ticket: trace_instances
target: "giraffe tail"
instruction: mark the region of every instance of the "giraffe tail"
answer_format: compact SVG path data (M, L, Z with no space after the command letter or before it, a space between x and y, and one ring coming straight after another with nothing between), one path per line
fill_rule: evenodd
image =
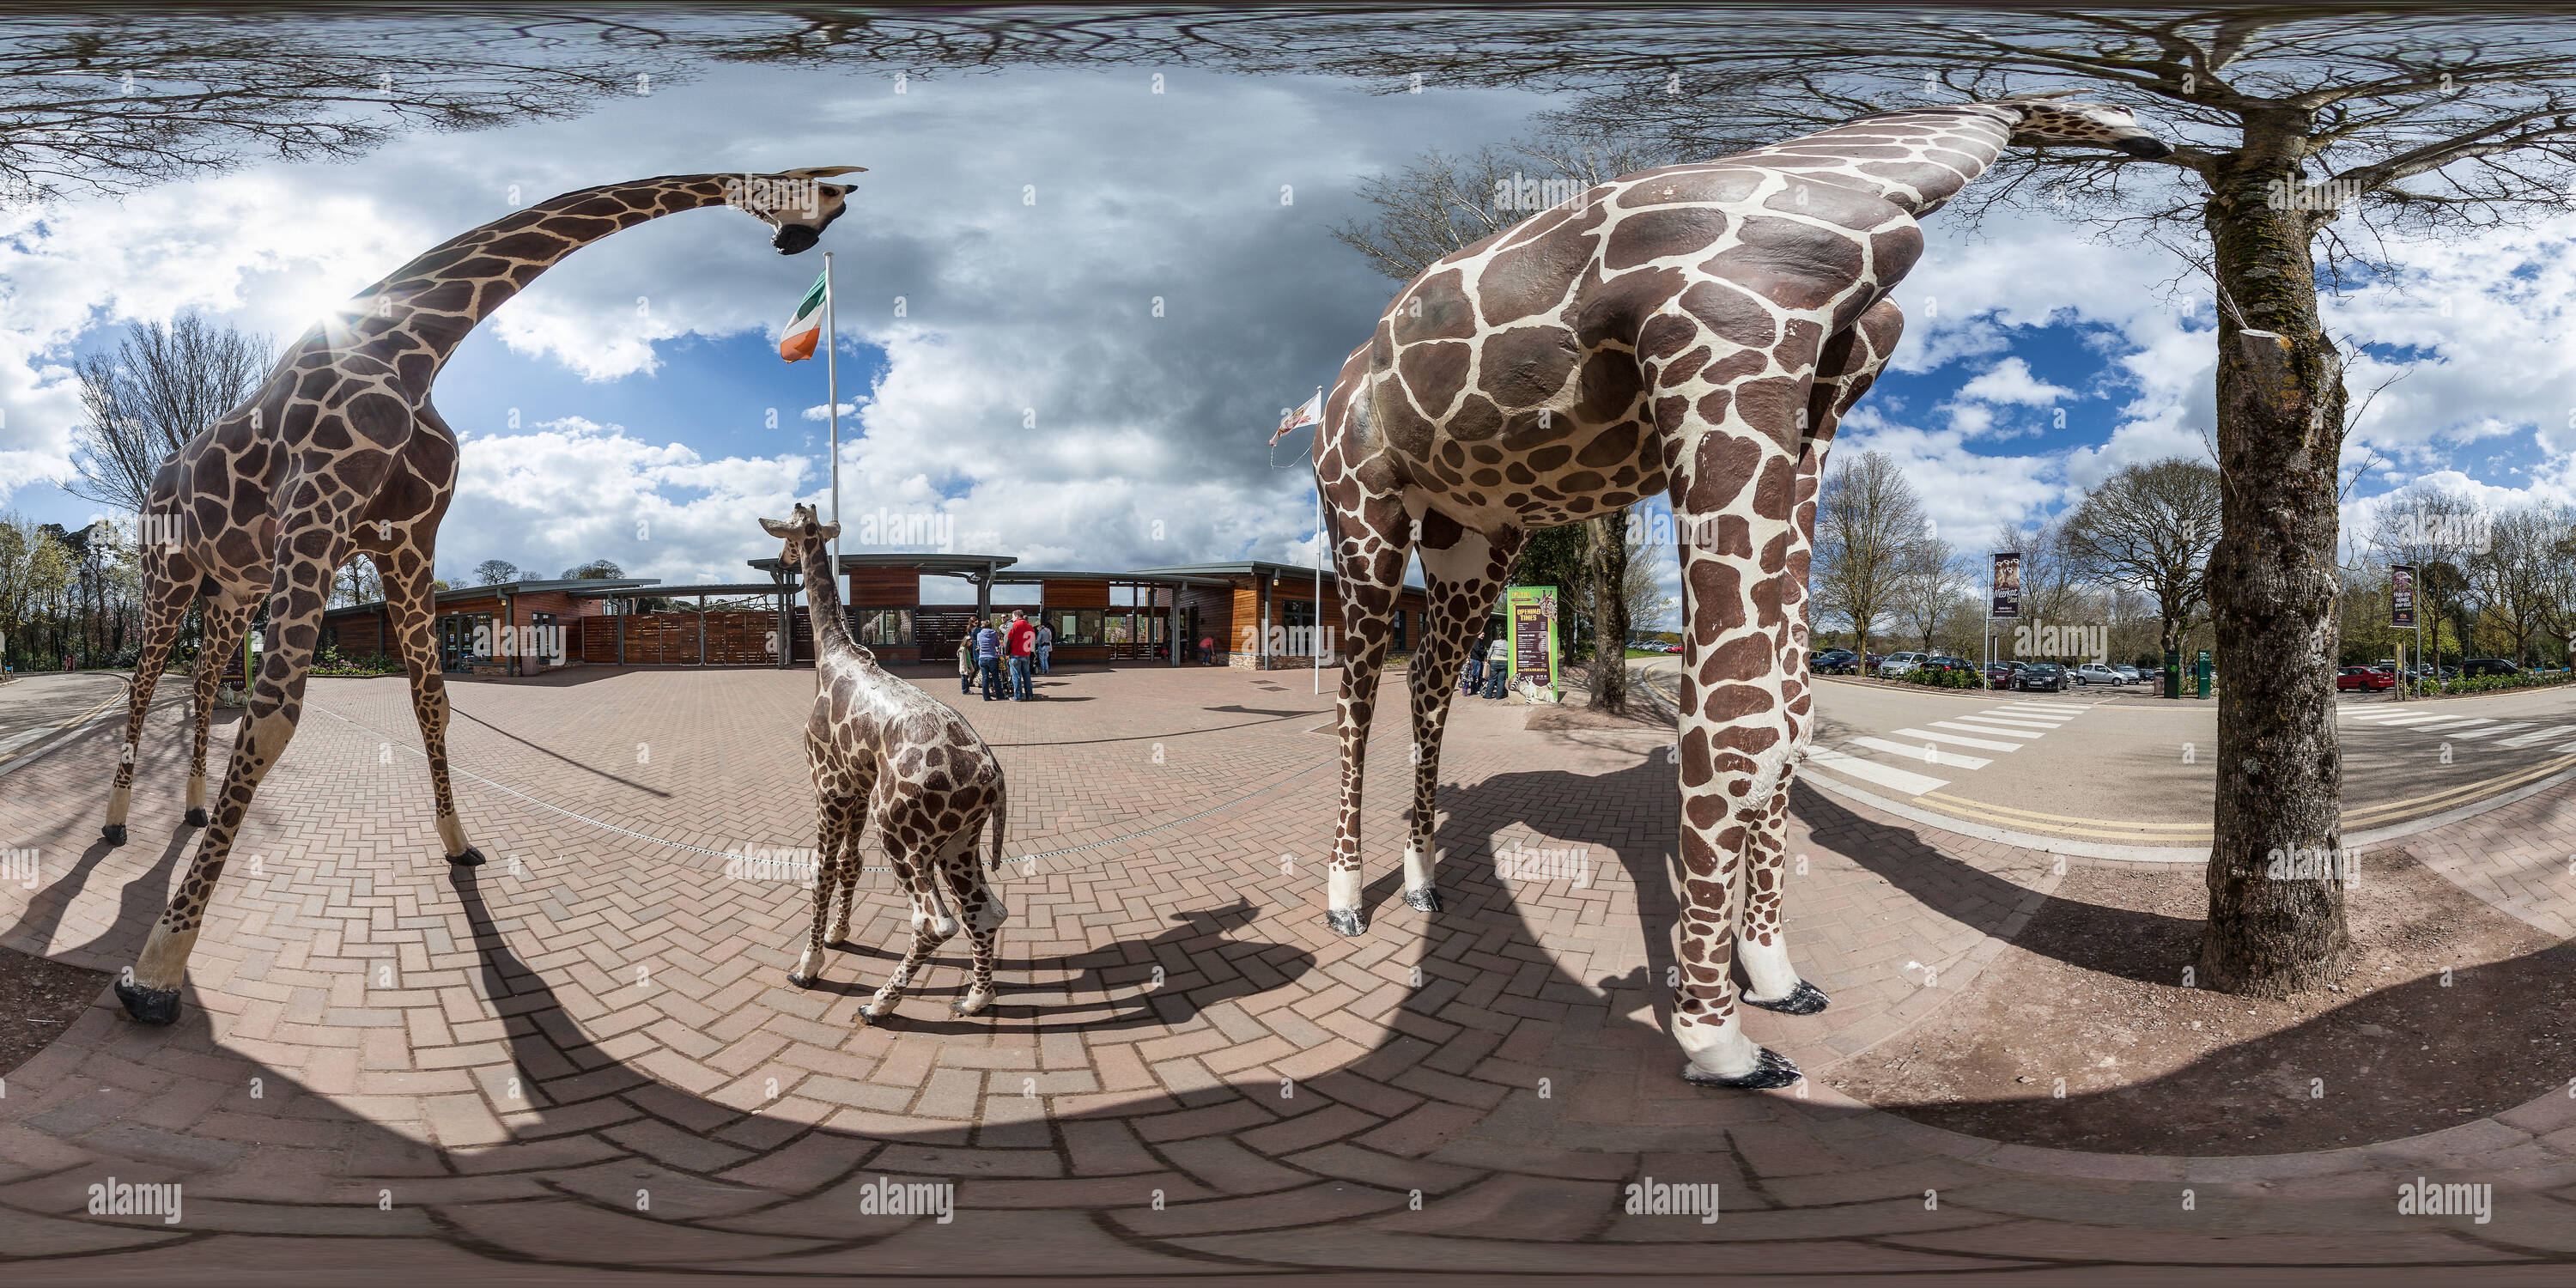
M995 803L988 820L990 830L988 870L998 871L1004 861L1004 848L1007 834L1008 800L1007 780L997 779L997 793Z

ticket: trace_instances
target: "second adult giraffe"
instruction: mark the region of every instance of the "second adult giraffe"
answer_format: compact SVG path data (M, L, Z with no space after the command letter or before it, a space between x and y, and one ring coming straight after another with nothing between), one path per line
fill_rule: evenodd
M2172 154L2121 108L2040 96L1875 114L1750 153L1620 177L1435 263L1398 294L1334 384L1314 450L1318 482L1337 519L1336 561L1349 646L1340 703L1342 802L1328 880L1328 924L1343 935L1364 933L1359 828L1367 731L1407 554L1419 549L1433 620L1410 671L1415 776L1403 873L1406 903L1436 913L1432 866L1439 745L1466 644L1477 637L1526 533L1668 494L1680 553L1685 620L1679 760L1682 890L1673 1027L1691 1082L1744 1089L1788 1086L1797 1068L1743 1033L1732 972L1740 945L1752 1005L1811 1015L1828 1001L1790 966L1780 918L1791 768L1810 734L1806 579L1820 469L1835 426L1890 356L1903 320L1889 296L1923 249L1917 219L1946 203L2012 144L2090 144L2153 160Z
M203 809L204 752L213 670L200 661L188 824L207 828L190 869L116 994L134 1019L157 1025L176 1020L187 959L256 789L292 738L332 576L354 554L367 554L379 569L394 634L403 650L433 785L438 835L450 863L481 864L454 809L443 741L449 713L432 632L434 544L457 481L459 442L429 402L431 387L446 359L480 321L554 264L586 244L662 215L712 206L738 205L776 228L771 244L785 255L807 250L842 212L848 188L819 181L859 167L822 167L771 174L664 176L566 193L467 232L432 249L368 288L290 347L269 379L239 407L183 444L156 474L144 512L165 539L148 543L143 561L146 632L104 833L109 844L123 844L139 737L152 693L190 602L207 597L205 657L218 660L238 648L255 603L266 596L268 643L211 821Z

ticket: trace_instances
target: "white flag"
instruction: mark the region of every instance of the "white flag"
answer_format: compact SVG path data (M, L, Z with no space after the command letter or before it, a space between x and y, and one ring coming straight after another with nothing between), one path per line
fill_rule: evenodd
M1293 430L1310 425L1319 425L1324 407L1324 391L1319 387L1314 395L1301 406L1285 412L1277 430L1270 442L1274 444Z

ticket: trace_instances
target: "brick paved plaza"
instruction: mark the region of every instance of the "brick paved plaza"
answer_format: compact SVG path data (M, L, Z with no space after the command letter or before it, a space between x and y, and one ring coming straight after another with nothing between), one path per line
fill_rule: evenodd
M1530 731L1525 707L1462 702L1445 758L1443 913L1426 917L1395 898L1407 769L1401 719L1383 720L1372 760L1370 936L1341 940L1319 924L1335 777L1329 707L1305 674L1150 668L1059 672L1037 704L963 703L1008 768L1013 792L1000 1005L976 1020L952 1021L963 937L889 1022L855 1026L908 932L884 873L868 875L852 939L814 991L785 984L810 913L796 882L743 879L741 855L813 844L799 727L813 690L811 671L646 672L589 667L528 681L458 681L451 745L465 825L492 863L469 873L439 862L426 774L400 679L314 679L300 734L261 792L196 952L180 1025L134 1026L105 993L0 1096L0 1250L11 1280L150 1281L259 1267L261 1282L303 1282L398 1266L415 1276L625 1278L623 1270L792 1276L1189 1276L1302 1270L1808 1276L2012 1271L2030 1283L2153 1279L2161 1266L2481 1266L2480 1279L2565 1283L2576 1234L2576 1098L2557 1094L2431 1135L2317 1154L2189 1158L2096 1155L2002 1145L1914 1124L1836 1096L1834 1066L1935 1012L1996 955L2060 882L2053 857L1947 834L1802 790L1788 910L1799 962L1835 1005L1808 1020L1753 1012L1752 1032L1804 1066L1801 1089L1756 1095L1689 1088L1663 1029L1676 791L1665 731L1645 725ZM0 944L105 971L127 966L197 836L181 826L184 710L167 706L147 731L129 846L96 842L118 727L104 723L0 779L0 845L40 850L41 880L0 886ZM2576 847L2568 803L2538 796L2417 839L2416 852L2482 899L2564 936L2563 902L2514 874ZM2419 1176L2494 1184L2493 1219L2397 1215L2394 1187ZM1717 1183L1723 1219L1625 1214L1625 1185ZM90 1185L181 1182L183 1219L88 1214ZM881 1182L953 1184L954 1216L883 1215ZM1497 882L1492 854L1517 846L1581 854L1553 880Z

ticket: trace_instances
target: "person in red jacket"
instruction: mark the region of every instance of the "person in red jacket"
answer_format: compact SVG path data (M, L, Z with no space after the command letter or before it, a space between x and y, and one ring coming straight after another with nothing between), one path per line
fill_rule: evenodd
M1030 674L1035 652L1036 628L1026 618L1024 610L1014 610L1005 637L1011 681L1011 699L1015 701L1033 698Z

